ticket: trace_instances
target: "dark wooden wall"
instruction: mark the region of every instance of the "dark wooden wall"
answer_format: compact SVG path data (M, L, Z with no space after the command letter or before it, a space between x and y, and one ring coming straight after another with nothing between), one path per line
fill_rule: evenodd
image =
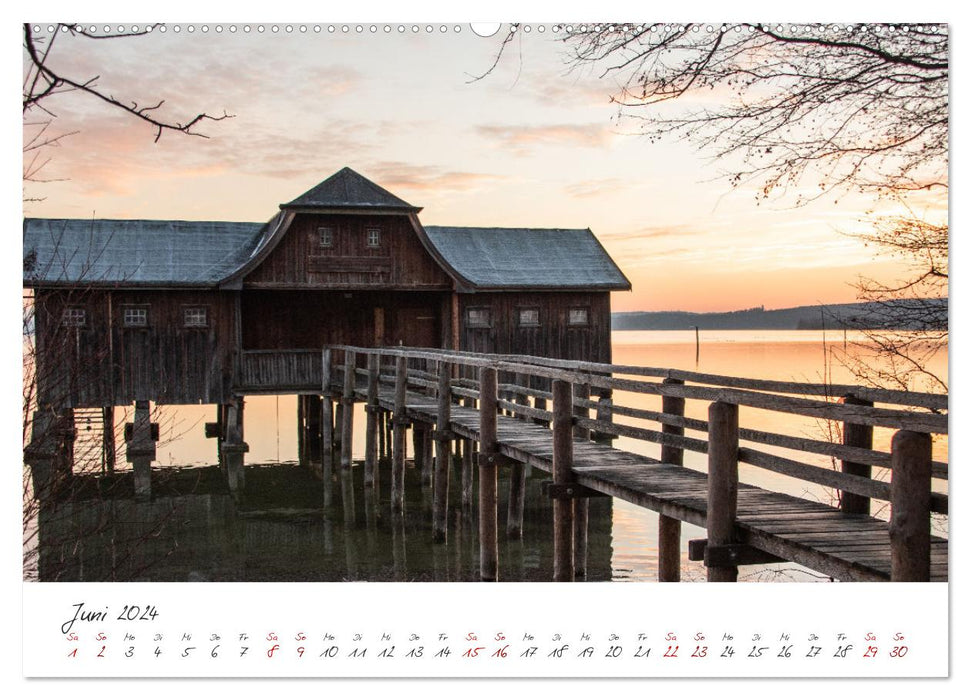
M84 407L128 404L136 400L150 400L165 404L224 403L230 397L236 345L235 293L203 290L133 291L64 291L37 290L35 296L38 360L37 366L39 401ZM123 322L124 308L131 305L147 307L149 324L143 328L125 328ZM187 329L183 322L184 306L207 308L207 327ZM62 310L71 306L86 309L86 323L81 329L62 325Z
M403 289L451 289L452 281L430 256L419 240L407 216L399 215L333 214L297 214L282 240L260 265L244 279L244 287L254 288ZM333 229L333 245L329 248L320 247L318 228L325 226ZM378 248L367 247L367 231L377 227L381 233L381 244Z
M467 351L506 354L521 354L609 363L611 359L610 332L611 328L609 292L492 292L491 293L459 294L460 349ZM487 328L470 327L468 320L468 308L488 308L492 324ZM519 312L520 308L533 308L539 310L539 326L522 327L519 323ZM588 308L588 324L584 326L569 326L568 321L569 310L573 308Z
M345 344L369 347L395 345L434 347L442 347L443 339L450 336L450 315L445 313L451 294L440 292L409 292L246 290L242 291L242 350L299 349L319 349L329 345Z

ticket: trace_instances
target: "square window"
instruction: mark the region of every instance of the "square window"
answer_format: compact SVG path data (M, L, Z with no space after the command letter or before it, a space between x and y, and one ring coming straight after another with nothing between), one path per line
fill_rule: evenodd
M568 325L573 326L584 326L588 325L588 309L584 307L579 307L577 308L571 308L569 312Z
M183 307L183 325L188 328L202 328L207 327L208 323L207 307Z
M381 241L381 234L380 229L375 228L371 228L366 230L367 242L367 247L373 248L380 247Z
M539 316L539 308L521 308L519 311L519 325L522 327L536 327L540 325Z
M469 327L480 328L486 328L491 327L491 313L489 308L483 307L468 308L467 315L467 322Z
M123 310L123 325L130 328L139 327L148 327L148 307L125 307Z
M317 229L319 241L319 246L322 248L329 248L333 247L333 228L329 227L320 227Z
M86 312L85 308L71 307L63 310L62 315L62 325L68 327L84 327L86 324Z

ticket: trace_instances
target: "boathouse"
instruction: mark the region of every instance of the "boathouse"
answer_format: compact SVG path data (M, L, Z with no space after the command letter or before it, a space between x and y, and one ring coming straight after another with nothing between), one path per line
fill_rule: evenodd
M102 407L148 400L164 404L223 403L246 393L292 393L319 385L319 351L329 345L430 347L610 362L610 291L631 289L629 282L589 229L476 228L421 225L419 209L346 167L286 204L265 223L80 219L24 219L24 286L33 289L37 350L38 399L43 403L74 407Z

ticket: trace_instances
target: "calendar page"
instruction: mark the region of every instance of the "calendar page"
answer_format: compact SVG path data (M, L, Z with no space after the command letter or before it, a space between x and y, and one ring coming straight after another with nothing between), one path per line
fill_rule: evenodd
M329 22L132 22L128 11L93 13L93 22L29 21L22 26L23 677L27 678L451 678L455 679L946 678L950 676L949 365L949 27L946 23L779 21L778 8L725 24L696 11L640 7L528 12L542 22L471 22L400 7Z

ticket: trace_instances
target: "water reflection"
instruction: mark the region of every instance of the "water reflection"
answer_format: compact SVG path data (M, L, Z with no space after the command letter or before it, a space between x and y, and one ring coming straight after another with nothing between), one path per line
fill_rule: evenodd
M430 487L422 487L420 470L407 468L404 513L393 513L389 502L363 487L363 465L356 463L350 471L334 470L331 481L323 483L305 469L290 463L247 467L245 493L238 504L230 497L215 467L154 470L152 502L136 502L124 485L130 474L122 473L108 477L78 477L86 480L77 496L67 502L46 505L39 514L38 579L49 581L479 581L477 512L460 504L461 478L457 470L451 477L447 543L432 544ZM527 482L522 540L500 540L500 581L550 581L553 569L551 502L541 492L542 473L533 472ZM612 507L610 498L591 499L586 580L612 579ZM504 533L508 480L500 478L500 533ZM382 464L379 494L390 494L390 469ZM323 507L326 491L331 490L331 506Z

